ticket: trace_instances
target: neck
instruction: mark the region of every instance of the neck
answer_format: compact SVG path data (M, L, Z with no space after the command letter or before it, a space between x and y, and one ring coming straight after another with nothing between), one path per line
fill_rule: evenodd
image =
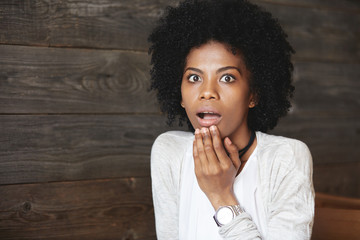
M239 150L244 148L248 143L251 136L251 130L246 127L246 129L242 129L238 131L230 136L229 137L231 140Z
M249 129L247 128L243 130L236 133L236 135L232 136L229 137L239 150L244 149L249 143L250 137L251 139L252 131ZM255 138L252 144L242 156L241 159L243 161L247 161L247 160L250 156L254 150L257 145L257 140L255 135Z
M246 162L249 158L255 149L257 145L257 141L256 136L253 143L251 146L243 156L242 155L241 161Z

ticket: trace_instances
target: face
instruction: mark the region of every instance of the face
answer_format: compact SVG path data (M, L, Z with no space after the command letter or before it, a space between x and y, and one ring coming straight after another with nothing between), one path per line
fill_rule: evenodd
M223 138L227 136L231 139L234 140L243 133L248 132L247 117L249 109L255 106L254 101L253 94L250 93L249 80L250 73L247 69L243 60L239 52L234 55L229 46L218 42L209 42L197 48L193 48L188 54L186 64L183 75L181 87L182 100L181 104L185 109L188 117L194 128L209 127L215 124L218 128Z

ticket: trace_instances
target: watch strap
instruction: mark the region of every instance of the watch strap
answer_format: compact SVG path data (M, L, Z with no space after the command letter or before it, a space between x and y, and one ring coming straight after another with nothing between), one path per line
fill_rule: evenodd
M237 216L245 211L244 210L240 205L230 205L230 206L232 209L235 215L236 216Z

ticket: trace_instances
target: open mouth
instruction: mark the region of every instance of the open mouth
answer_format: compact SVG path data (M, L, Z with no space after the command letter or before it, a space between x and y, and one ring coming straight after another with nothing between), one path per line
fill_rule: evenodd
M213 112L200 112L202 113L198 113L197 116L202 119L212 119L221 117L221 115Z
M200 112L196 114L198 118L198 123L199 121L200 126L205 127L209 127L213 125L217 125L221 120L222 116L220 114L213 112Z

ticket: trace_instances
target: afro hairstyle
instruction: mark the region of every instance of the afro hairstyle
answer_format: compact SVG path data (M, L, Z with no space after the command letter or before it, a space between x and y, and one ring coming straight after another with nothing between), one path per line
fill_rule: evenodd
M256 95L256 106L249 109L248 120L248 126L251 130L266 132L276 126L280 117L285 116L291 106L290 100L293 96L294 88L292 84L292 76L293 66L291 62L291 55L295 52L287 40L287 36L276 19L268 12L245 0L205 0L201 1L191 0L185 0L175 7L168 7L149 37L148 40L150 44L149 53L151 57L151 89L157 91L157 97L162 112L167 113L168 122L170 126L178 117L180 126L185 122L189 125L189 130L194 130L184 110L181 106L181 84L187 56L192 48L200 46L211 41L216 41L229 45L233 49L239 50L250 73L250 90Z

